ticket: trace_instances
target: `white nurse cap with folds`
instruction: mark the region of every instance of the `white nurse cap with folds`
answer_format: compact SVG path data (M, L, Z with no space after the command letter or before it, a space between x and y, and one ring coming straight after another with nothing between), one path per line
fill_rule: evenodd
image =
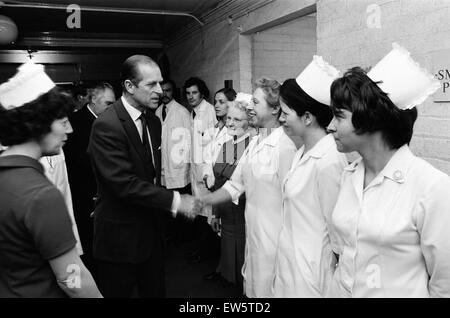
M19 107L38 98L41 95L46 93L56 86L55 84L44 71L44 65L36 64L30 61L20 66L17 73L11 78L0 86L0 104L7 110Z
M396 43L392 43L393 49L366 74L379 86L381 90L385 92L394 104L400 109L410 109L424 102L428 96L430 96L440 88L440 83L425 69L420 67L420 65L411 58L410 54L407 50Z
M300 73L296 79L296 81L303 91L315 100L326 105L330 105L331 101L330 94L330 88L333 81L340 76L340 72L336 68L328 63L320 56L314 55L310 64Z

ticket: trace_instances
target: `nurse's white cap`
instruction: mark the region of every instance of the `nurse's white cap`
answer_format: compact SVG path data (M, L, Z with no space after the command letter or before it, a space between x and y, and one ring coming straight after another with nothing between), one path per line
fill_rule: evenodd
M430 96L440 88L440 83L425 69L420 67L420 65L411 58L410 54L407 50L396 43L392 43L393 49L366 74L379 86L381 90L385 92L394 104L401 109L410 109L424 102L428 96Z
M0 104L7 110L19 107L38 98L41 95L46 93L56 86L55 84L44 71L44 65L36 64L30 61L20 66L16 74L6 82L0 85Z
M333 81L340 76L340 72L336 68L328 63L320 56L314 55L313 59L310 63L296 78L296 82L307 95L319 102L326 105L330 105L331 101L330 94L330 88Z

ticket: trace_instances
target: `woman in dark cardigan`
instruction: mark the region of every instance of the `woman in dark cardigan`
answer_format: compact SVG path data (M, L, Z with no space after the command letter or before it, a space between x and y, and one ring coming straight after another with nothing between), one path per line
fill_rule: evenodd
M213 214L212 227L216 232L220 232L221 238L221 255L218 267L216 271L216 278L220 275L228 282L242 286L243 279L241 271L244 262L245 242L245 219L244 215L245 207L245 193L239 198L239 202L228 202L217 205L213 207ZM235 169L240 158L247 147L253 134L253 130L249 128L248 117L246 110L246 106L244 101L230 102L227 118L227 124L228 132L233 138L226 142L219 153L214 166L213 170L215 181L212 191L221 188L224 183L229 180Z

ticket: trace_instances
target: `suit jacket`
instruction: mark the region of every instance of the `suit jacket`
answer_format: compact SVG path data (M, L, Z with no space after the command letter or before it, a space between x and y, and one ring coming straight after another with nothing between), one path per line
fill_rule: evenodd
M91 167L91 163L87 153L87 149L92 127L95 117L85 105L82 109L72 114L69 119L73 129L73 133L69 137L64 149L69 180L77 222L85 222L89 221L89 214L93 211L94 205L93 199L97 193L97 188L94 174Z
M88 151L92 161L98 187L98 199L94 219L94 241L93 252L95 258L105 261L123 263L137 263L147 261L155 244L162 244L162 240L158 225L162 216L161 210L170 210L173 199L173 192L162 188L154 184L154 179L160 177L161 163L160 145L161 141L161 125L159 120L152 112L147 112L147 120L155 161L155 168L146 152L135 124L120 99L94 121Z

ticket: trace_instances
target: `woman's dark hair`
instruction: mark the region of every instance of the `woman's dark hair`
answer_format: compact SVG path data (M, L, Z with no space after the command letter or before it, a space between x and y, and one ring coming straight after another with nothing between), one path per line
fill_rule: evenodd
M352 112L352 123L355 129L355 133L358 134L381 132L386 143L393 149L397 149L411 141L414 123L417 118L417 109L402 110L395 106L386 93L381 90L376 83L369 78L364 70L359 67L355 67L348 70L342 77L335 80L331 86L331 106L334 115L338 118L343 109Z
M198 89L200 93L203 97L204 99L208 99L210 94L209 90L206 85L204 81L199 78L195 77L191 77L184 83L183 88L183 93L186 97L186 89L192 86L197 86Z
M284 81L282 85L280 90L280 94L281 98L286 105L297 113L298 116L303 116L306 111L307 111L314 115L319 126L324 129L329 125L333 116L331 109L328 105L323 104L317 101L308 95L297 83L295 79L289 79Z
M219 90L214 94L214 98L218 93L223 93L229 102L230 101L234 101L236 98L237 94L235 90L231 88L223 88Z
M67 117L72 113L75 106L73 99L67 94L60 92L60 89L56 87L34 100L19 107L7 110L0 105L0 143L4 146L11 146L20 144L34 139L38 140L51 131L51 125L55 120Z

